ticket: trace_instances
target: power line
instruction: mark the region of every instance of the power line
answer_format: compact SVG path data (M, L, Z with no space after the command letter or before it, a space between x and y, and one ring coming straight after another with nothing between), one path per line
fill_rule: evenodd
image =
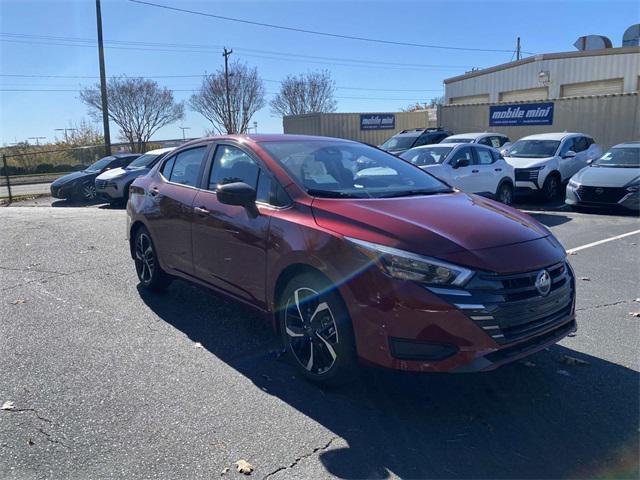
M450 50L484 52L498 52L503 53L512 51L505 49L491 49L424 44L408 42L395 41L348 35L285 26L231 17L224 16L198 11L158 4L141 0L129 0L130 2L179 12L186 13L240 23L269 28L277 29L315 35L374 43L401 46Z

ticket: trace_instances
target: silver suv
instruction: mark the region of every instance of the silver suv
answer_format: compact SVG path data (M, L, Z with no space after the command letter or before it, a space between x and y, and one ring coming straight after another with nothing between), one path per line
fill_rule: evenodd
M139 157L127 166L123 168L117 168L109 170L96 177L95 184L97 194L111 203L126 203L129 195L129 188L132 182L138 177L144 175L159 161L175 148L175 147L152 150Z

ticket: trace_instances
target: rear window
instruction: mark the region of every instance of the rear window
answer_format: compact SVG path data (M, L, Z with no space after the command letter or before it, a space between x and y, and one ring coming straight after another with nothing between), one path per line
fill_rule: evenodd
M396 136L392 137L382 144L381 148L385 150L396 150L407 149L411 148L414 144L419 135L403 135L401 136Z

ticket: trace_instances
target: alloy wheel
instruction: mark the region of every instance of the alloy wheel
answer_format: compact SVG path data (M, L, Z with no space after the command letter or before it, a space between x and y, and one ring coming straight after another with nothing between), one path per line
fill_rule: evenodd
M135 264L137 273L139 278L142 283L147 284L151 282L153 276L155 265L155 260L153 250L153 246L149 237L146 233L140 233L137 238L135 248Z
M511 205L513 199L513 195L512 190L511 188L507 186L503 186L500 193L499 200L502 203L506 205Z
M82 186L82 194L84 199L89 200L93 200L95 199L97 195L95 185L90 183L88 183Z
M321 375L329 371L335 363L337 358L336 347L339 342L336 321L329 305L318 292L310 288L297 288L286 302L284 324L288 344L297 362L311 374Z

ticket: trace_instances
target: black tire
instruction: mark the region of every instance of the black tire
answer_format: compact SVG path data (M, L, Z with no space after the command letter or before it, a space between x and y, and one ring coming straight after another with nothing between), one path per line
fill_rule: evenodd
M506 181L499 185L498 189L496 193L496 199L502 203L506 205L511 205L513 202L513 192L514 190L512 184Z
M148 290L157 291L164 291L171 283L172 277L167 274L162 269L158 261L155 246L146 227L142 226L136 230L135 234L133 247L134 251L134 259L136 271L141 286Z
M319 274L304 273L290 280L280 295L278 315L280 329L284 346L299 372L306 378L322 386L337 386L353 380L358 373L355 343L351 321L345 305L334 285Z
M77 198L85 202L91 202L97 199L97 192L93 181L89 181L85 182L78 186L77 191Z
M542 195L543 199L547 201L551 201L555 200L559 197L562 185L559 175L552 173L547 176L543 185L542 191Z

